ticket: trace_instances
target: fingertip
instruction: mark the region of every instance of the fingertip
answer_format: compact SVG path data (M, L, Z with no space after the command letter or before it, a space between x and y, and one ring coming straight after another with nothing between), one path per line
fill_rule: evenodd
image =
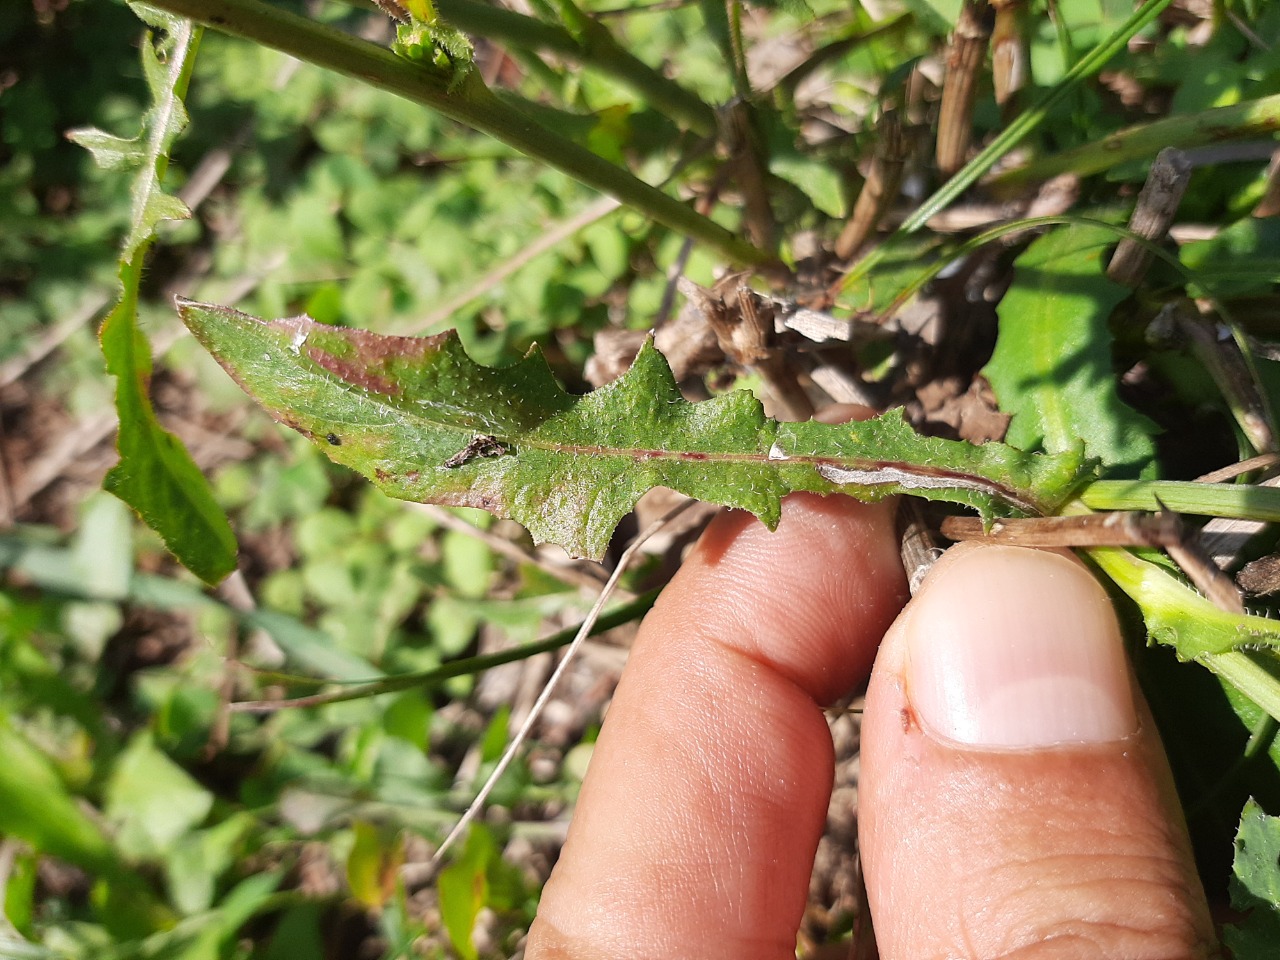
M891 507L799 494L785 499L778 529L772 533L748 514L726 513L714 521L642 625L594 753L566 845L544 894L527 956L626 958L686 956L763 960L793 957L813 859L825 820L832 777L833 747L820 704L866 678L876 645L906 596L905 580L897 554Z
M859 824L869 895L884 960L930 956L980 957L1013 955L1128 959L1207 956L1212 932L1161 747L1124 656L1119 628L1103 590L1080 563L1066 554L973 544L949 551L886 637L873 672L863 723ZM929 895L929 912L910 911L905 905Z

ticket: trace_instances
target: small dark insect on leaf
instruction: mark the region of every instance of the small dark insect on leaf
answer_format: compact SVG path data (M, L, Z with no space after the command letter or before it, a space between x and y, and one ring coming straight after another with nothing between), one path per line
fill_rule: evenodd
M507 447L494 436L484 435L477 435L464 448L445 461L443 466L447 468L458 468L479 457L493 457L500 456L508 452Z
M338 436L331 432L326 435L326 439L328 443L334 446L340 446L342 442Z

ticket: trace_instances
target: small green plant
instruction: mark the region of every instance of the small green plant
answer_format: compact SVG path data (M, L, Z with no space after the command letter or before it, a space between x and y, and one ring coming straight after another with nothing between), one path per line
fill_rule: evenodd
M159 0L136 9L157 34L142 45L151 107L136 141L85 130L75 136L103 164L137 170L116 303L100 342L116 384L120 461L106 482L205 584L218 584L236 567L235 536L290 522L300 570L280 569L261 582L266 609L212 600L188 584L134 571L101 596L53 573L69 548L9 540L6 567L86 604L190 606L234 635L265 629L278 653L256 682L309 691L326 682L371 681L300 698L325 713L286 712L274 720L281 742L165 678L148 694L165 721L118 743L99 784L59 777L18 726L0 729L47 803L10 806L0 829L101 875L97 918L135 890L134 866L161 863L172 895L138 894L142 909L114 918L111 941L184 954L226 949L247 917L279 916L266 956L316 924L316 905L281 891L282 869L237 878L229 865L238 855L272 860L272 833L248 812L265 796L297 824L344 822L333 849L390 955L422 933L394 876L406 852L390 821L438 834L459 804L442 769L423 760L433 708L420 694L478 669L566 642L571 630L503 656L463 657L477 624L504 609L485 597L496 564L441 540L443 557L420 558L408 546L439 532L416 525L396 532L381 498L356 492L300 443L271 480L225 471L212 486L157 416L149 393L150 350L142 331L144 259L161 223L188 213L164 185L189 102L198 102L201 23L220 69L242 81L254 74L239 60L273 49L340 76L345 112L264 92L254 108L272 132L313 125L324 160L282 212L268 201L283 161L264 149L246 235L208 239L229 272L249 272L265 239L288 237L289 280L265 280L254 311L262 320L203 295L178 301L182 322L267 413L395 498L488 510L579 556L603 558L620 521L654 485L778 521L780 498L797 489L871 499L900 493L978 511L983 522L1137 509L1257 522L1280 521L1280 493L1248 481L1262 466L1207 484L1191 476L1274 449L1275 364L1258 347L1280 275L1280 236L1262 213L1275 186L1254 154L1221 168L1203 158L1181 209L1216 235L1176 245L1123 224L1156 150L1257 139L1280 120L1280 69L1252 41L1280 42L1280 8L1226 4L1212 43L1194 52L1219 66L1213 91L1186 72L1190 30L1160 19L1170 0L1149 0L1125 11L1080 1L1044 5L1017 35L1032 82L1021 91L975 79L966 123L938 120L927 61L946 41L960 4L914 0L881 22L834 3L796 9L699 2L655 15L563 0L533 3L531 15L467 0L330 4L306 14L260 0ZM1153 683L1195 685L1195 709L1227 718L1237 765L1185 800L1210 842L1222 844L1220 804L1246 773L1268 804L1280 764L1280 631L1265 597L1249 613L1207 600L1154 542L1088 545L1089 559L1144 620L1147 638L1185 661ZM900 410L847 426L773 420L747 387L804 415L825 370L851 374L888 407L904 402L925 422L907 370L923 356L968 389L980 370L1008 421L1000 442L945 438L913 429ZM712 360L669 362L646 338L623 374L590 392L580 379L593 331L668 322L677 274L702 284ZM446 937L461 956L477 956L470 930L486 905L527 920L533 895L502 862L492 836L478 831L439 886ZM917 304L947 299L992 304L987 330L940 344L969 357L960 374L888 324ZM219 724L271 757L235 797L219 796L183 772L196 731ZM1038 186L1065 173L1077 198L1047 216L1009 215L954 235L941 216L975 195L1030 205ZM1238 906L1254 910L1232 942L1240 958L1262 957L1275 903L1265 862L1237 857ZM786 73L762 81L751 48L783 35L800 37L807 54ZM1132 283L1112 279L1107 266L1120 240L1148 249L1153 264ZM548 209L567 222L554 257L518 251ZM508 608L512 630L530 632L550 605L535 583ZM1167 736L1184 786L1205 778L1194 734ZM1251 806L1240 830L1241 851L1271 850L1277 826ZM1161 94L1165 118L1108 108L1127 84ZM935 125L968 131L982 148L948 147L961 163L928 160ZM67 815L75 790L90 791L120 830L110 837L89 818ZM1179 427L1208 422L1224 442L1193 456ZM425 166L464 167L454 179L407 176L405 156L418 151ZM481 253L516 265L448 287ZM836 64L830 101L800 93L804 78ZM171 802L160 826L129 810L152 802L149 777ZM423 596L452 614L425 613L432 644L415 642L413 619ZM438 313L427 337L392 336L429 308ZM607 622L638 617L652 596L621 604ZM88 936L59 944L60 956L92 953ZM454 123L492 137L496 147L456 138ZM572 217L594 190L618 201ZM15 630L15 649L37 651L36 632ZM909 209L898 193L904 167L915 180ZM798 334L804 312L832 336ZM192 866L205 857L217 868L203 885ZM510 795L538 793L525 775ZM1265 532L1253 552L1275 549Z

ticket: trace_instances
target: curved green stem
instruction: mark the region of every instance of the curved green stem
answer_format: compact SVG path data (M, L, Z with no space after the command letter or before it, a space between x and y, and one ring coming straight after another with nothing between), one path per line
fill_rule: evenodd
M714 136L716 132L716 111L697 95L635 57L617 41L606 27L579 12L574 32L513 11L470 0L437 0L436 6L444 17L456 27L514 47L551 51L612 77L640 96L652 106L700 136Z
M239 712L268 712L287 707L310 707L371 697L416 688L435 686L454 677L476 674L501 665L521 660L566 646L573 640L580 628L576 626L558 632L543 640L490 654L475 656L452 661L434 669L415 673L398 675L288 701L255 701L232 704L232 710ZM651 608L660 590L655 589L647 592L599 617L588 636L594 636L641 617Z
M990 181L994 187L1010 186L1048 178L1068 171L1083 176L1097 173L1123 163L1152 156L1165 147L1188 147L1258 136L1271 136L1280 128L1280 93L1269 96L1187 115L1171 117L1146 124L1130 126L1081 147L1041 157L1025 165L1008 170Z
M153 5L233 35L245 38L422 104L454 120L492 136L511 147L613 197L675 231L712 247L734 263L760 267L774 265L774 258L683 203L575 143L554 134L493 94L473 72L459 84L446 72L402 58L391 51L328 26L255 0L156 0Z

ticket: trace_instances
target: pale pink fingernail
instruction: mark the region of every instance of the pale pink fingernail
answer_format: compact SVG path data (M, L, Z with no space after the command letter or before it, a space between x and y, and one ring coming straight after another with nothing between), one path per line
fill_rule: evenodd
M938 571L913 603L907 625L906 692L923 726L935 736L974 747L1027 748L1114 741L1136 733L1138 722L1120 631L1108 597L1084 567L1061 555L1019 548L986 546L969 549Z

